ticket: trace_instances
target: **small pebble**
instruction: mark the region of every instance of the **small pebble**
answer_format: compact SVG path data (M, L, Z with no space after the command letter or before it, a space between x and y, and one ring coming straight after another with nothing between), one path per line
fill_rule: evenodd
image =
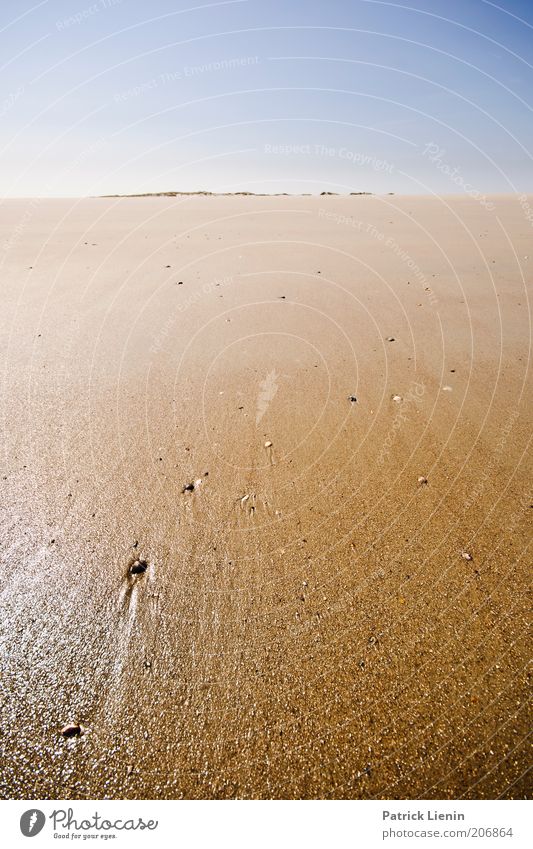
M397 403L401 402L402 401L402 397L399 395L396 394L392 396L392 400Z
M462 551L461 554L462 558L468 561L472 561L473 559L472 555L469 553L465 551Z
M81 735L83 730L82 725L75 723L69 723L62 728L60 733L66 738L70 738Z
M348 399L351 403L356 403L357 401L357 399L355 395L350 395L349 394Z
M135 560L133 564L130 567L130 573L134 575L143 574L148 569L148 564L143 560Z
M386 338L386 341L390 342L394 342L395 341L395 337L390 336Z
M268 448L272 447L272 442L267 440L266 442L265 440L264 447L267 448Z
M421 486L422 485L428 484L428 479L424 476L419 476L418 478L418 482Z
M202 478L199 478L185 485L182 489L182 493L188 492L192 492L202 484L203 480ZM209 477L209 471L204 472L204 477ZM185 449L188 450L190 449Z

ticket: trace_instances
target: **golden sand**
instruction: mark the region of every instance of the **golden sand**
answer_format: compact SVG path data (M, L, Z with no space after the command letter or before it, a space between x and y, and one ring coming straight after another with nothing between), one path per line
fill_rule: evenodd
M472 199L391 197L179 197L5 202L0 207L2 416L0 494L2 758L0 788L2 798L519 798L527 794L527 588L531 511L527 455L531 416L529 300L533 263L533 230L517 197L494 197L492 210Z

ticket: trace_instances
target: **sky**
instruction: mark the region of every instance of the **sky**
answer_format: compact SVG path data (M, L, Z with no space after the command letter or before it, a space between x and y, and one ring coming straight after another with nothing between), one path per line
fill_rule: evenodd
M332 192L465 193L478 197L494 192L533 192L533 0L404 0L226 0L220 3L190 0L40 0L2 0L0 7L0 192L2 197L51 197L195 190L308 193Z

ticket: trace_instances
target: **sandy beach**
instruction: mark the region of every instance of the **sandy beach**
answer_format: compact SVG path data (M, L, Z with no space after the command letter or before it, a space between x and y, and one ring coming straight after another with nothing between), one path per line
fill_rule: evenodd
M5 201L0 205L1 304L0 630L0 794L3 799L358 798L398 799L524 798L528 783L528 596L532 507L530 458L532 225L519 198L357 196L181 196Z

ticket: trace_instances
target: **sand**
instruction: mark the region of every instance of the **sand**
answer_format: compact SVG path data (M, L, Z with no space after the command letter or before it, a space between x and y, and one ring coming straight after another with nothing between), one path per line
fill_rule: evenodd
M529 292L533 266L533 231L522 199L498 196L483 204L470 197L179 197L4 201L0 208L1 320L0 337L2 444L0 476L1 736L0 794L4 798L521 798L527 794L527 595L531 509L528 455L531 413ZM60 734L72 722L81 733ZM138 559L147 569L129 572Z

